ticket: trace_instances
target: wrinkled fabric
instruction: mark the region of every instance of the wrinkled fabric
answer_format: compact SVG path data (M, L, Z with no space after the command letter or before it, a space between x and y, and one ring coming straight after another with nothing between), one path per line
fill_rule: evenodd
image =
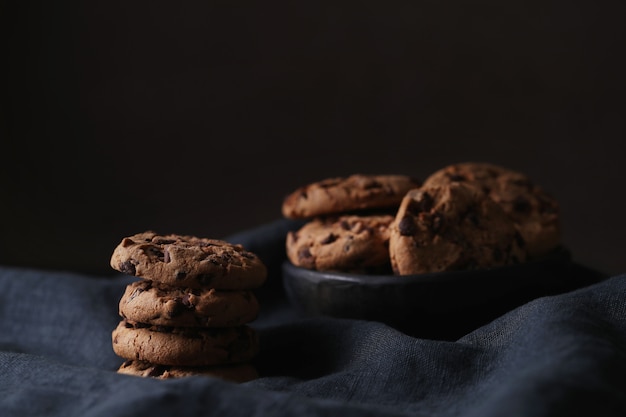
M298 415L351 416L626 416L626 275L613 276L573 290L535 298L452 340L440 340L410 335L381 322L306 316L290 305L282 291L280 265L284 259L284 235L295 223L279 221L228 237L260 255L271 273L259 296L263 312L251 325L259 332L261 350L255 362L261 378L239 384L208 377L162 380L117 374L116 370L123 360L112 353L111 332L119 321L117 306L126 285L136 278L114 273L104 278L72 273L0 266L0 416L107 416L294 416Z

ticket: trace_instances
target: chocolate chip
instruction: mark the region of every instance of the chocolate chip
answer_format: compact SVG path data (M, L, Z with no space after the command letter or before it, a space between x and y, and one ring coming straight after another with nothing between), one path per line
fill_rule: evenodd
M412 213L410 214L416 215L422 212L428 212L433 207L434 201L431 195L425 192L420 194L417 198L410 201L407 207L407 212Z
M520 248L524 248L526 244L525 240L519 232L520 231L516 231L514 237L514 238L516 242Z
M129 298L129 301L134 299L136 297L145 290L142 288L136 288L131 294Z
M191 296L190 294L186 294L182 297L181 302L185 307L189 309L193 309L195 307L191 301Z
M454 174L450 173L448 174L447 174L450 180L450 181L457 182L462 182L467 180L468 179L464 176L460 174Z
M153 243L162 245L175 243L176 241L175 239L162 237L158 236L155 236L152 241Z
M442 228L444 223L444 218L442 214L440 213L435 213L432 218L431 227L431 231L435 234L439 232Z
M309 259L312 258L312 255L308 247L303 247L305 248L301 248L298 252L298 259L302 261L303 260Z
M514 211L518 212L519 213L526 213L530 212L531 208L531 205L529 201L524 197L520 195L519 195L512 201Z
M187 276L187 272L182 271L178 271L176 274L175 279L178 280L182 280L186 278Z
M398 224L399 233L403 236L413 236L417 232L417 228L414 221L412 217L408 215L405 215Z
M164 256L163 252L158 248L156 247L150 246L152 247L149 247L145 250L149 256L157 257L158 259L163 260Z
M125 274L135 276L136 272L136 269L134 264L130 261L124 261L119 264L119 270Z
M329 233L325 238L320 241L320 243L324 245L329 244L335 241L336 241L337 237L335 234L331 233Z
M224 267L224 266L223 262L220 262L216 257L212 256L213 257L209 257L206 259L205 260L211 263L216 266Z
M204 273L206 274L200 274L196 276L196 280L200 282L202 286L209 285L213 281L214 277L214 275L209 273Z
M154 365L150 370L147 375L151 377L158 377L164 374L167 370L165 366L161 365Z

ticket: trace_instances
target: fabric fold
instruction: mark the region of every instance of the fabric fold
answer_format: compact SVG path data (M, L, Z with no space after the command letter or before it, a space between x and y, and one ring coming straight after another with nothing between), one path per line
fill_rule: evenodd
M355 416L569 416L583 415L626 416L626 287L626 275L615 276L568 292L538 297L453 340L426 339L411 335L380 322L304 316L286 302L281 285L280 265L284 259L284 233L297 225L290 221L279 221L227 238L256 252L267 264L270 274L267 287L258 295L263 311L251 325L259 331L261 350L256 360L260 378L240 385L205 376L163 381L115 373L122 360L112 352L111 333L119 320L116 307L126 285L135 278L119 274L97 277L64 272L0 266L0 393L0 416L151 416L292 416L296 415Z

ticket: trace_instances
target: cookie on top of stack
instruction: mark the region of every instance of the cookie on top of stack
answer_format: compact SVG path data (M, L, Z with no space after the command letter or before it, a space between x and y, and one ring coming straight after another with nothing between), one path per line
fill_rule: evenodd
M126 360L118 369L119 373L164 379L196 375L209 375L236 382L244 382L257 378L258 374L252 362L259 350L258 334L248 324L258 317L260 306L253 291L265 283L268 271L257 255L238 245L219 240L172 234L162 235L148 231L123 238L112 254L110 264L113 269L140 279L129 284L119 302L119 313L122 319L112 333L112 344L115 354Z
M476 162L467 162L450 165L432 173L423 183L402 175L355 175L324 180L300 187L285 197L282 207L283 215L288 218L308 220L299 230L288 232L286 239L286 256L295 266L322 271L384 273L387 264L391 274L406 275L457 270L480 269L519 263L546 255L560 244L559 206L556 200L522 173L495 164ZM370 209L384 210L371 215Z

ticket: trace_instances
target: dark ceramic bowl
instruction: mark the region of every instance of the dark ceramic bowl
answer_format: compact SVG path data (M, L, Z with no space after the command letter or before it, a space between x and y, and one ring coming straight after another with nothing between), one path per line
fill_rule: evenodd
M514 308L537 297L565 292L600 280L603 275L573 263L569 251L563 247L540 259L518 265L499 267L490 269L447 272L404 276L384 275L367 275L309 270L295 266L288 261L283 262L283 283L288 299L295 308L307 315L380 321L413 335L432 338L454 339Z

